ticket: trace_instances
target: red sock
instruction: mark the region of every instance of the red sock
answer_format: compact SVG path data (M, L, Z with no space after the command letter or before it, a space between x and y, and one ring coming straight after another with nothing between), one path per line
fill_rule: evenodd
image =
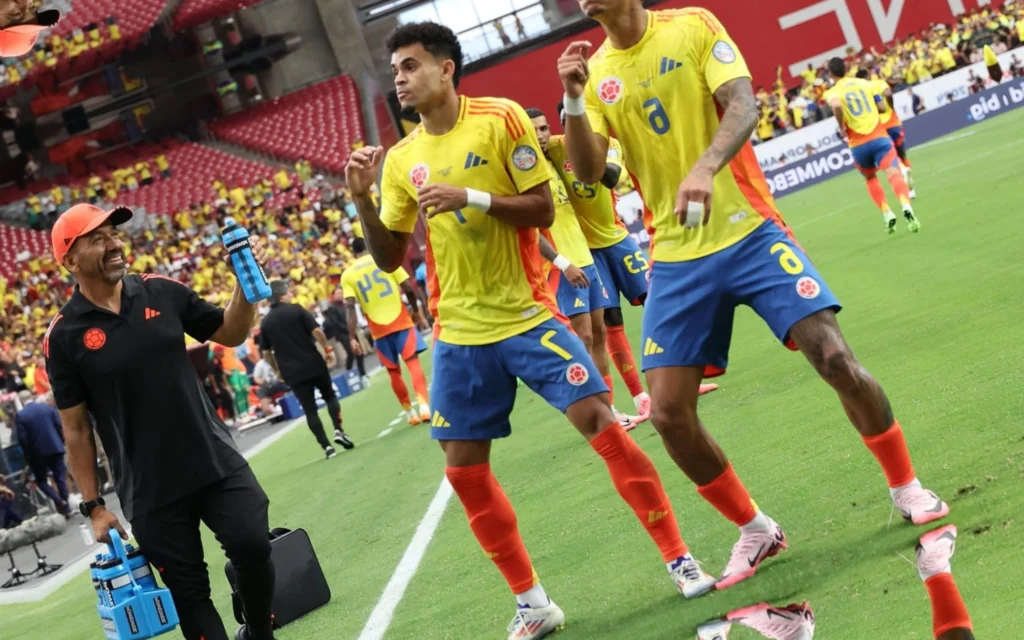
M909 188L902 174L897 171L888 176L890 184L902 204L906 204L910 202L910 195Z
M742 526L751 522L757 514L757 508L746 489L736 474L733 467L730 463L724 472L708 484L697 487L698 493L724 516L738 526Z
M644 392L641 383L630 343L622 325L612 325L606 327L606 343L609 354L616 368L620 374L630 393L634 397Z
M647 455L617 423L608 427L590 442L591 446L605 461L614 485L622 498L632 509L659 549L665 562L672 562L689 552L682 538L669 500L656 469Z
M406 361L406 365L410 373L413 387L417 397L418 402L423 403L428 403L428 389L426 379L420 363L417 356Z
M887 479L889 487L893 488L906 485L913 481L916 477L902 430L897 420L887 431L879 435L863 437L864 442L874 455L882 467Z
M874 176L866 180L867 189L872 200L881 211L885 212L890 210L884 190L877 176Z
M609 375L607 376L603 376L603 379L609 390L609 403L614 405L614 385L613 378Z
M971 619L966 607L950 573L941 573L928 578L925 582L932 608L933 626L933 633L936 638L948 631L959 628L973 630Z
M401 369L387 369L389 375L392 388L401 405L404 409L408 410L411 405L408 389L402 377Z
M471 529L488 558L494 562L514 593L520 594L535 586L539 581L517 527L517 518L512 506L492 472L489 463L464 467L446 467L446 475L466 511Z

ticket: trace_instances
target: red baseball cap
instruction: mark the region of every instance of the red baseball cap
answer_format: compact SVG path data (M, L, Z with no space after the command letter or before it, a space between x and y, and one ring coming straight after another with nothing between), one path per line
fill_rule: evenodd
M52 230L52 246L55 259L58 263L62 263L64 257L76 240L101 226L109 219L116 226L126 222L132 218L133 212L128 207L120 207L107 211L90 204L79 204L72 207L59 217Z
M19 57L31 51L41 32L55 25L60 19L60 12L56 10L46 10L38 13L36 18L32 24L24 24L16 25L0 30L0 57Z

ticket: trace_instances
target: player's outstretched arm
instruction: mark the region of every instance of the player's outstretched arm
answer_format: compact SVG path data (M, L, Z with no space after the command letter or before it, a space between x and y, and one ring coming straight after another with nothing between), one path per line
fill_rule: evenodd
M723 110L719 126L709 148L696 163L695 170L698 166L703 170L710 171L712 176L716 174L733 159L745 144L749 141L758 121L758 112L750 78L736 78L725 83L714 92L714 97Z
M589 75L587 60L591 45L589 41L572 42L558 60L558 72L565 91L564 105L566 118L565 127L565 136L569 157L577 177L586 184L594 184L600 181L605 172L608 141L593 131L585 111L583 95Z
M346 178L363 230L368 249L378 267L389 273L394 271L401 265L406 253L409 235L388 229L384 224L370 196L370 189L376 180L377 170L384 157L384 149L379 147L362 147L353 152L346 167Z

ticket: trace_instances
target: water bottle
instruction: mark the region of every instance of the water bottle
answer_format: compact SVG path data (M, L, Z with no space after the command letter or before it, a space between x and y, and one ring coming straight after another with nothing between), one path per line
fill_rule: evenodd
M159 587L146 559L139 550L123 543L117 532L112 530L107 554L96 554L94 562L90 564L90 572L97 598L97 610L105 636L110 640L140 640L154 637L173 630L179 622L177 613L169 591Z
M224 220L226 225L222 230L222 240L230 256L235 273L246 299L250 304L254 304L271 296L271 288L268 280L262 268L255 259L249 244L249 232L237 224L234 219L229 217Z

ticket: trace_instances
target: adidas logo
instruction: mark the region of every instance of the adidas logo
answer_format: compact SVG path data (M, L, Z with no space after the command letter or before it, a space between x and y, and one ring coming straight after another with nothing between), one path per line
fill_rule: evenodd
M669 72L683 67L683 63L666 57L663 57L661 61L660 70L660 75L664 75Z
M480 156L472 152L469 152L464 168L467 169L480 166L487 165L488 161Z
M448 421L443 418L438 411L435 411L430 424L433 427L444 428L452 426Z
M161 315L161 312L157 310L149 308L145 308L145 319L150 320L155 318Z
M664 349L661 347L650 338L648 338L645 344L643 354L645 356L647 356L664 353Z
M667 515L667 511L651 511L648 515L648 524L654 523L663 518Z
M574 304L574 308L580 308L585 306L585 303L578 298L577 297Z
M499 552L488 552L484 551L485 555L489 560L493 560L499 556Z

